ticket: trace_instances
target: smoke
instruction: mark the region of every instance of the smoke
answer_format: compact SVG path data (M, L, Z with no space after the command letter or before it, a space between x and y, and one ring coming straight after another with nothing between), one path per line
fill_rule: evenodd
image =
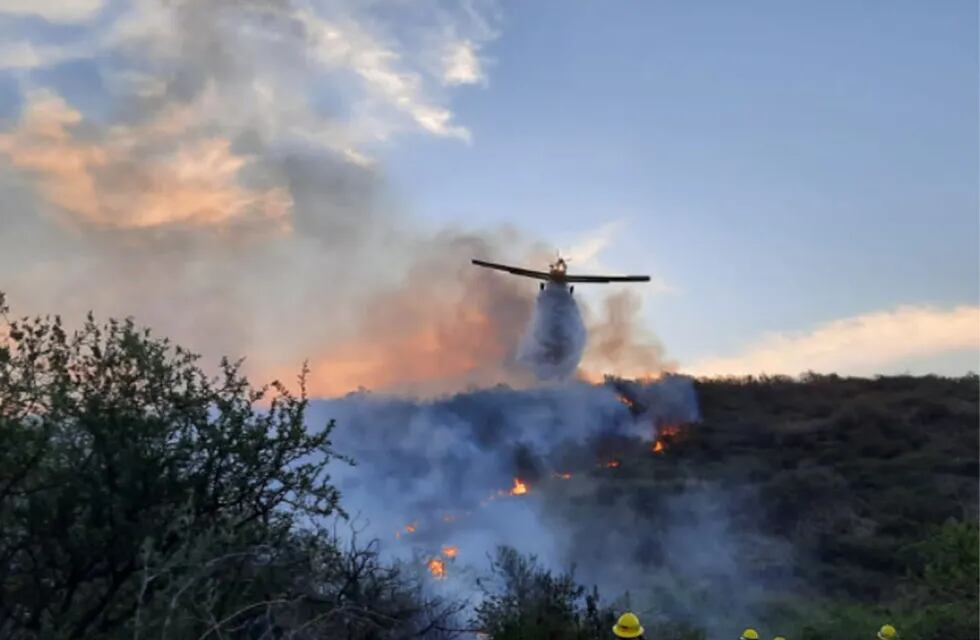
M611 294L602 301L601 313L596 317L589 319L588 326L589 341L585 358L591 369L632 377L646 377L668 371L676 371L677 365L666 358L664 347L657 338L644 329L637 319L640 313L641 301L638 295L629 288Z
M661 616L710 623L707 607L726 605L719 618L750 606L758 581L747 576L761 559L745 552L733 517L746 501L736 492L720 486L688 481L665 456L651 453L651 446L664 426L691 428L700 418L694 386L689 378L669 375L656 382L611 381L603 385L570 383L520 390L498 387L422 401L359 392L337 400L313 402L309 415L314 424L335 417L334 447L355 460L356 466L335 468L333 477L345 504L368 535L378 536L385 553L424 572L429 561L438 557L446 573L429 584L457 596L476 593L475 580L486 574L486 558L500 544L537 557L554 571L575 567L578 580L597 585L606 598L629 595L631 606L652 620ZM766 540L765 550L789 568L786 550ZM441 550L452 547L455 553L449 558Z
M585 346L586 332L579 310L569 290L563 285L549 282L539 293L531 322L521 344L518 360L530 368L540 380L554 380L568 378L577 368Z
M221 355L246 356L246 371L255 378L291 380L305 359L311 362L310 392L334 396L360 387L411 394L435 394L500 383L526 387L534 377L517 365L517 349L534 307L533 283L501 274L482 273L468 263L476 255L537 265L542 254L540 244L513 229L425 229L413 221L388 188L382 159L387 141L409 134L436 137L464 145L473 136L450 110L454 93L478 90L485 82L484 49L497 35L495 9L479 1L457 5L425 0L413 4L411 15L383 3L147 0L95 7L68 27L44 27L43 19L66 20L62 14L24 16L0 7L0 34L34 52L23 64L9 64L0 74L19 93L14 104L0 104L0 188L4 201L0 254L1 286L17 313L60 313L70 320L93 310L100 316L129 316L214 361ZM608 358L596 369L615 370Z
M670 378L638 388L646 399L658 402L638 413L624 405L617 390L609 386L576 383L520 390L503 387L478 390L427 401L360 392L339 399L311 403L310 422L337 419L334 448L356 460L356 466L336 469L334 477L347 503L363 512L381 538L394 540L407 524L416 528L409 542L422 541L437 549L441 544L460 543L461 557L480 558L497 543L521 545L522 539L536 540L534 550L558 562L554 532L533 515L517 520L500 518L500 512L525 511L528 505L542 506L536 501L545 486L563 481L555 475L604 473L604 464L636 450L648 449L660 421L682 422L697 419L698 412L690 379ZM527 496L508 496L518 478L530 487ZM475 547L464 548L463 540L483 540Z

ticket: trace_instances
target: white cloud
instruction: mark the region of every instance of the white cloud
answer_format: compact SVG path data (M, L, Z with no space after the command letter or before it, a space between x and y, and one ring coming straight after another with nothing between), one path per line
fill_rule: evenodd
M581 267L597 266L597 261L601 253L607 249L613 242L623 226L623 221L617 220L602 225L585 233L569 250L565 257Z
M460 41L449 45L442 60L443 66L443 83L449 85L477 84L486 81L474 44L469 41Z
M908 306L832 321L805 333L778 333L770 335L733 356L705 359L685 369L697 375L784 374L795 375L807 371L861 375L873 375L911 358L918 358L960 350L980 351L980 307L965 305L946 310L923 306Z
M5 13L14 15L39 17L47 21L57 23L68 23L83 22L92 18L101 11L105 4L103 0L0 0L0 14Z
M319 63L329 69L346 68L354 72L363 80L370 95L397 111L407 114L424 130L435 135L469 140L471 134L463 127L452 124L453 113L448 109L436 104L424 92L424 79L420 72L405 69L403 61L405 56L382 44L381 40L355 24L343 25L323 18L310 11L296 12L295 16L305 27L309 35L312 55Z
M24 41L10 42L0 45L0 69L30 69L35 68L41 65L42 59L40 54L31 43Z
M3 43L0 47L0 70L27 70L46 67L63 62L70 59L78 57L78 53L68 48L48 46L36 46L27 40L20 40Z
M603 224L581 235L563 255L569 263L570 271L580 273L587 271L591 273L617 275L627 275L623 269L612 266L602 259L603 254L611 247L626 225L625 220L614 220ZM626 270L633 274L645 274L651 277L650 282L638 285L637 293L645 300L652 296L668 293L675 293L676 289L659 276L643 272L643 265L629 265Z

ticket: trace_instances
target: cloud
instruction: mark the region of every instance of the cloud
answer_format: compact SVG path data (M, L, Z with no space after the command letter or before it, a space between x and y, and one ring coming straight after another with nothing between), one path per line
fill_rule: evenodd
M9 41L0 46L0 70L27 70L46 67L74 58L77 54L68 48L44 46L36 46L27 40L19 40L15 41Z
M419 73L398 68L400 56L366 31L354 25L343 26L323 18L310 11L300 11L295 14L295 19L304 26L309 40L311 53L320 64L328 68L342 67L350 69L362 79L372 96L395 110L408 114L416 124L426 131L435 135L469 140L470 134L466 128L452 124L453 115L447 108L431 103L422 92L423 81ZM388 132L380 131L375 134L382 138Z
M413 131L466 141L472 137L468 129L457 123L445 89L443 71L430 65L429 52L451 50L463 42L474 51L497 35L469 3L454 10L431 0L417 2L411 29L402 26L397 8L325 1L313 3L217 0L205 3L148 0L123 5L91 25L72 43L47 41L41 36L25 37L10 16L32 12L52 19L88 16L102 6L93 0L65 3L35 3L24 0L0 5L0 28L15 35L0 51L0 69L29 69L49 67L69 59L83 59L102 67L100 75L112 88L121 89L119 78L140 79L140 92L124 92L125 98L144 97L143 107L153 108L152 99L188 99L209 91L211 113L199 113L202 117L246 119L262 125L267 135L289 137L329 148L357 164L371 164L370 148L394 135Z
M612 245L624 225L623 221L616 220L602 224L599 228L588 231L570 248L565 256L566 260L574 263L579 268L594 267L601 254Z
M58 96L46 90L32 92L20 126L11 133L0 135L0 153L5 154L13 165L37 177L40 190L51 203L84 222L100 226L121 227L152 227L172 224L213 225L252 216L278 222L286 221L292 202L284 188L250 189L240 184L239 177L251 158L231 152L229 141L220 137L190 138L175 137L169 113L141 125L131 126L121 125L97 134L94 141L82 140L73 133L73 127L82 123L82 115Z
M443 83L450 85L477 84L486 81L474 44L468 41L462 41L451 44L447 49L442 61L443 65Z
M0 0L0 14L7 14L38 17L53 23L67 23L84 22L96 16L105 6L104 0Z
M944 309L926 306L906 306L832 321L805 333L777 333L768 336L734 356L708 359L697 362L686 368L691 373L702 375L786 374L795 375L806 371L829 372L857 375L872 375L908 359L961 350L980 350L980 307L966 306Z

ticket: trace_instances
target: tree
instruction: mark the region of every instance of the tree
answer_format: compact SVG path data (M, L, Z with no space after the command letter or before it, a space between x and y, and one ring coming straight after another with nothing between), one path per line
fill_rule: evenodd
M90 315L80 330L68 333L58 317L11 320L0 293L0 632L3 638L109 638L302 637L331 630L331 637L374 638L401 628L433 634L458 608L427 599L395 569L381 566L375 546L342 545L339 537L322 530L323 519L340 514L338 490L330 484L326 466L338 457L329 446L333 422L313 434L305 428L305 368L300 377L300 394L294 396L279 382L255 389L240 372L241 362L222 360L219 375L210 378L197 366L197 356L124 320L98 325Z
M512 548L500 547L491 563L491 580L480 582L484 598L476 609L473 624L493 640L584 640L608 637L614 618L611 611L600 607L598 593L594 590L589 593L575 581L571 573L555 575L539 566L535 557L524 557Z

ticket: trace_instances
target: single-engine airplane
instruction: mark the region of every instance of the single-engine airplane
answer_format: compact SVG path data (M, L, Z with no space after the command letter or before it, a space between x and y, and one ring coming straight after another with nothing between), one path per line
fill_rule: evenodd
M567 261L559 255L556 262L549 264L549 272L537 271L474 259L472 259L472 264L483 267L507 272L516 275L545 281L540 284L540 289L544 289L546 282L564 286L570 283L600 283L623 282L649 282L651 277L644 275L610 276L600 275L571 275L567 273ZM569 293L573 293L574 285L568 286Z

